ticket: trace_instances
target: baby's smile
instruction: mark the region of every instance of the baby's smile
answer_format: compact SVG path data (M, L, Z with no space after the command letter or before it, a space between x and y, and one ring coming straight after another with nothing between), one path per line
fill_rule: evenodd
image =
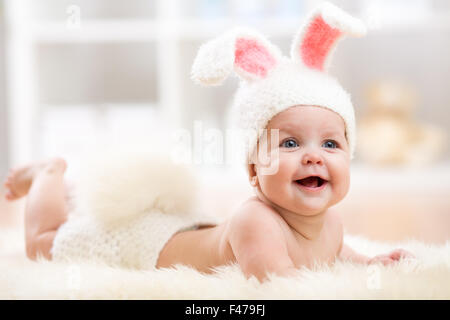
M324 190L327 185L328 181L318 176L309 176L303 179L295 180L294 179L294 183L302 190L309 192L318 192Z

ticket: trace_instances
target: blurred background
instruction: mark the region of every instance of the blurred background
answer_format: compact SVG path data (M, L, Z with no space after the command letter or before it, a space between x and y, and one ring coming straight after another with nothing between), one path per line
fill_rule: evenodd
M79 155L108 141L122 143L140 137L152 136L170 142L169 138L157 133L182 128L192 133L198 120L204 130L211 128L226 131L226 115L239 81L231 76L222 87L205 88L195 85L190 79L190 69L199 45L236 25L256 27L288 55L292 39L308 12L322 1L308 0L1 0L0 5L0 179L4 178L9 167L55 155L66 156L71 167ZM339 44L329 70L352 95L357 119L358 147L352 166L351 188L347 197L337 205L342 214L348 232L363 235L375 240L394 241L412 238L429 242L440 243L450 239L450 92L450 2L445 0L335 0L331 2L365 21L370 32L362 39L347 39ZM243 199L252 193L243 170L234 170L228 165L213 165L200 163L204 184L202 209L227 214L233 209L228 199ZM0 228L20 224L23 201L8 203L0 199Z

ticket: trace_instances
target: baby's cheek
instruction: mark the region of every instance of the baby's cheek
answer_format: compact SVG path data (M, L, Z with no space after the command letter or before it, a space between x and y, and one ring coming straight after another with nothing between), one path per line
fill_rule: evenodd
M333 176L332 181L334 192L336 196L339 200L343 199L348 192L350 187L350 175L349 166L348 166L344 163L342 163L342 164L333 168L334 173Z
M259 175L260 185L262 193L270 200L277 203L283 198L286 191L286 175L287 173L284 167L279 167L277 172L273 174L268 174L264 175L264 174Z
M262 175L260 179L262 191L265 193L270 194L277 193L277 190L279 190L281 185L281 181L278 176L279 175L275 174L273 175Z
M341 183L338 183L338 186L336 191L336 195L338 199L338 201L342 200L347 194L349 190L349 184L348 179L342 179L346 181L341 181Z

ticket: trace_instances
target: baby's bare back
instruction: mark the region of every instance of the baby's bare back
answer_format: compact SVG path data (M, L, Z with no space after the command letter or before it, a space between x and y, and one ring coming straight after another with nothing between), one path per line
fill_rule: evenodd
M164 268L179 264L187 265L193 267L199 271L207 273L212 273L212 268L223 265L235 260L231 250L224 241L225 229L229 222L225 222L215 226L202 226L196 230L183 231L176 234L169 240L160 253L156 267L159 268Z
M213 272L212 268L236 262L241 266L245 268L244 264L248 264L248 259L264 259L268 261L284 261L287 268L291 261L293 269L303 266L312 266L315 261L321 263L332 263L337 255L342 241L342 226L338 216L329 210L327 214L321 234L318 239L312 241L302 237L293 230L276 211L256 198L250 198L238 209L233 216L217 226L204 226L196 230L185 231L175 234L168 242L161 252L157 264L158 268L169 267L176 264L189 265L202 272L208 273Z

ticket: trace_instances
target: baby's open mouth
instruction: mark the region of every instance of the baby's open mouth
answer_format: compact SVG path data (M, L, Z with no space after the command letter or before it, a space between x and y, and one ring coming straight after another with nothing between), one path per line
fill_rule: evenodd
M328 182L327 181L317 176L311 176L303 179L297 180L296 179L296 183L300 184L307 187L314 188L321 187L324 183Z

